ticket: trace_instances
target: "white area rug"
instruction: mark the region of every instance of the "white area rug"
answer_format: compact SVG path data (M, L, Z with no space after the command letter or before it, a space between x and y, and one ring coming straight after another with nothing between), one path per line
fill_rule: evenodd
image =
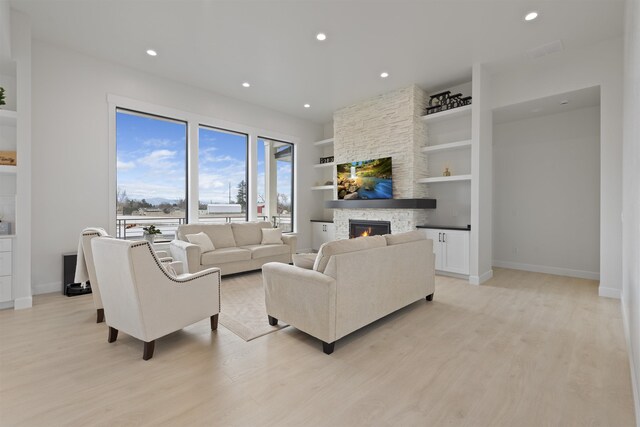
M220 324L246 341L250 341L254 339L281 329L289 325L280 322L276 327L269 325L265 305L265 296L262 281L262 272L246 273L222 277L221 288L221 312L219 318Z

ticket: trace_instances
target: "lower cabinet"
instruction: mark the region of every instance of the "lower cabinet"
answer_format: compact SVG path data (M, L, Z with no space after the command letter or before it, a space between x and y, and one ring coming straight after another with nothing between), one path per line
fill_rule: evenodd
M469 231L463 230L433 229L425 229L428 238L432 240L435 256L435 269L440 271L469 275Z
M0 302L6 302L12 300L12 238L0 238Z
M329 222L312 222L312 249L316 251L319 250L320 246L324 243L335 240L335 227L333 223Z

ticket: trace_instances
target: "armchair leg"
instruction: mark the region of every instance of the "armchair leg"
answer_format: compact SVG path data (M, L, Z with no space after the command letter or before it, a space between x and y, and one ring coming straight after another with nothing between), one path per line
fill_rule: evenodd
M97 309L97 318L96 323L102 323L104 320L104 309Z
M144 342L143 359L144 361L151 359L153 356L155 344L155 340L148 342Z
M216 314L210 317L211 329L213 331L217 330L218 324L218 314Z
M323 352L328 355L333 353L335 345L335 341L331 343L327 343L323 341Z
M270 325L273 326L277 326L278 322L278 319L268 315L268 320Z
M109 327L108 339L108 343L112 343L116 341L117 339L118 334L118 330L112 327Z

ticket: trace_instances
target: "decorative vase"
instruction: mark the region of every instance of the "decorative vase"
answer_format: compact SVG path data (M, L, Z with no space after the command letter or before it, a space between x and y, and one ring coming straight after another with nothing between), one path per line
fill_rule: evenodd
M150 243L153 244L155 240L156 235L154 234L150 234L146 232L144 232L143 236L145 240L146 240Z

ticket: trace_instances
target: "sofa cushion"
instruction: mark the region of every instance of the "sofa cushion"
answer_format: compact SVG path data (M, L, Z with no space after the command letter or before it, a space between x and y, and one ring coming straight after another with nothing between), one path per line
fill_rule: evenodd
M251 253L252 259L264 258L274 256L289 254L290 250L290 246L281 244L265 245L257 244L259 245L253 245L243 246L242 248L250 251Z
M221 264L238 261L245 261L251 259L251 253L249 250L235 247L230 247L215 250L210 252L204 253L201 256L201 264L204 266L215 266Z
M187 234L196 234L200 232L203 232L208 235L216 249L221 248L233 247L237 246L232 231L231 224L209 224L198 223L194 224L190 224L180 225L176 231L176 235L179 240L188 241L186 237Z
M260 244L262 240L262 228L270 228L273 226L268 222L247 222L243 223L235 223L231 224L235 241L237 246L243 246Z
M278 228L261 228L262 236L261 244L265 245L270 244L283 244L282 237L282 230Z
M384 236L368 236L351 239L338 240L324 243L320 248L314 264L313 269L323 274L331 256L339 254L375 248L387 246L386 240Z
M213 251L215 248L211 240L208 235L202 232L195 234L186 234L185 236L190 243L199 245L202 253L206 252Z
M394 245L416 241L422 240L426 240L426 232L418 230L396 234L388 234L384 236L389 246Z

